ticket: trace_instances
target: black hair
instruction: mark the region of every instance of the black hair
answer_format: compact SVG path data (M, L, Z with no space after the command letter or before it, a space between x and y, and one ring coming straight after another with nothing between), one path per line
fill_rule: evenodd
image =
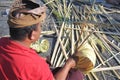
M25 4L25 7L28 8L32 9L40 7L39 4L36 3L30 0L22 0L22 3Z
M14 40L23 40L30 35L31 35L31 32L37 29L37 26L35 25L31 25L33 26L29 26L20 28L13 28L11 27L9 28L10 32L10 37Z

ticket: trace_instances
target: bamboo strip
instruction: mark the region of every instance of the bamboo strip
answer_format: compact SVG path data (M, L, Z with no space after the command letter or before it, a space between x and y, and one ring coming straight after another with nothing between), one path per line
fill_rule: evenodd
M60 55L61 58L59 58L57 63L56 66L59 66L60 62L62 59L62 58L61 55ZM68 38L64 46L66 49L66 47L68 44L69 41ZM68 54L67 52L66 55ZM66 60L66 59L65 58L65 60ZM58 57L59 57L59 56L58 56Z
M57 62L55 66L56 67L60 67L61 60L62 60L64 56L63 55L62 53L64 52L61 52L60 56L57 57Z
M115 32L110 32L98 31L94 31L94 33L100 33L113 35L120 36L120 33L115 33L117 32L113 33ZM70 29L71 31L71 29L75 30L79 30L83 31L92 32L92 30L85 30L74 28L63 27L65 28L63 29Z
M81 43L78 48L80 48L87 40L94 32L95 31L92 32L87 36L85 38Z
M115 75L120 79L120 77L118 73L114 70L112 70ZM108 62L105 63L110 67L111 67L111 64ZM106 60L102 55L101 55L104 60Z
M93 76L95 80L99 80L95 73L91 72L91 73Z
M105 65L104 61L103 60L99 54L100 52L96 46L92 43L92 45L91 45L94 50L96 54L96 55L102 64Z
M45 5L51 4L50 3L55 1L56 0L52 0L44 4Z
M63 66L65 63L65 58L62 60L61 61L60 66ZM67 54L67 57L69 55L71 50L69 50Z
M116 22L117 23L117 21L115 21L112 17L107 14L103 7L104 6L99 6L99 7L104 14L104 17L105 15L110 23L118 33L120 32L116 29L115 25L113 25L113 22Z
M114 58L114 56L118 56L116 55L120 54L120 52L118 53L113 56L109 58L103 62L104 64ZM100 64L96 66L96 68L100 67L102 64Z
M61 27L60 32L60 33L57 39L57 42L56 42L54 50L52 56L51 60L51 64L53 64L54 58L59 44L59 41L62 35L63 28L65 24L65 23L64 21ZM54 27L55 27L55 26L54 25Z
M109 74L109 73L105 71L103 72L111 77L115 77L114 78L118 79L118 77L112 74Z
M102 77L103 75L103 80L107 80L103 71L101 71Z
M63 52L60 53L60 47L58 47L59 48L57 53L60 53L60 55L59 56L56 56L57 58L56 58L56 64L55 65L57 67L58 67L63 57ZM62 42L66 42L64 44L65 49L68 44L69 41L68 39L65 41L65 38L64 39L62 39ZM70 35L70 33L68 35ZM54 62L55 62L55 61Z
M120 11L116 9L115 9L104 7L105 9L109 10L110 13L120 13Z
M56 45L54 52L53 51L53 55L55 55L59 42L60 42L60 45L63 51L63 53L65 57L65 59L69 59L68 58L66 54L66 51L63 49L65 49L62 43L61 42L61 38L63 30L63 28L65 25L65 19L68 14L68 13L70 9L70 6L68 9L68 12L65 14L63 23L60 30L60 34L58 34L58 38L56 43L57 47ZM55 56L52 56L51 63L53 63L54 57ZM55 24L55 23L54 22L54 24ZM57 29L56 28L56 30L57 30Z
M91 74L89 74L91 73L87 74L88 78L88 80L94 80Z
M58 39L60 43L60 45L63 51L63 56L64 54L66 60L67 59L69 58L67 57L65 49L60 38ZM57 28L55 26L55 29L57 33L58 37L59 35Z
M109 70L116 70L120 69L120 66L116 66L114 67L110 67L100 68L96 68L91 71L92 72L96 72Z
M103 42L106 48L106 50L107 48L109 52L114 56L113 52L110 50L110 46L108 45L100 34L96 33L94 33L98 36L96 37L99 37L99 40L100 38ZM116 61L120 64L120 61L116 56L114 57Z
M75 46L74 42L75 42L74 38L75 40L74 36L75 38L74 34L74 30L72 29L72 33L71 31L72 35L71 40L71 55L74 55L72 54L76 51L73 50L75 50L74 46ZM72 28L75 28L74 27L73 23L72 25L71 23Z
M59 57L58 55L59 58L57 62L56 67L58 67L60 63L61 59L62 61L62 57L63 55L61 53ZM65 43L64 48L65 49L69 41L68 38ZM58 34L59 34L57 28L55 26L55 29L57 33ZM68 37L70 35L69 33ZM59 44L62 45L64 44ZM64 53L66 54L66 52ZM59 48L60 48L60 47L59 46ZM63 49L62 48L62 50L63 50ZM64 49L64 51L65 51L65 50ZM62 51L62 53L63 53L63 52ZM68 55L66 55L66 56L67 56Z
M118 73L114 70L112 70L114 74L115 74L118 79L120 79L120 77ZM107 62L107 64L110 68L112 66Z
M108 38L103 37L106 42L107 42L113 47L120 52L120 48L107 39Z
M55 65L59 62L58 57L59 53L60 55L59 58L60 60L62 56L63 58L63 54L60 54L60 51L61 50L59 46L56 53L56 54L54 58L54 61L52 65L55 67L57 66Z

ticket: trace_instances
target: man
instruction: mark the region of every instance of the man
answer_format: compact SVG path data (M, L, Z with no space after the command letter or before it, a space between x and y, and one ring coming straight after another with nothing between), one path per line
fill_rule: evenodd
M4 37L0 39L0 80L66 80L66 78L71 68L74 68L75 64L76 65L75 61L71 58L67 60L66 64L53 76L53 75L50 70L48 65L44 59L37 54L34 50L30 48L30 44L34 42L39 38L41 30L41 25L44 20L45 20L46 16L46 7L41 7L36 3L30 0L17 0L11 9L9 15L8 19L8 23L10 31L10 37Z

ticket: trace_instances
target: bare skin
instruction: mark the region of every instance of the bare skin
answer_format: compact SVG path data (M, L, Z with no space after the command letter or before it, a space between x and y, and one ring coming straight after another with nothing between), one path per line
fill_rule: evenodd
M55 79L56 80L66 80L66 78L71 68L74 68L76 64L74 60L71 58L69 58L63 68L60 70L54 75Z

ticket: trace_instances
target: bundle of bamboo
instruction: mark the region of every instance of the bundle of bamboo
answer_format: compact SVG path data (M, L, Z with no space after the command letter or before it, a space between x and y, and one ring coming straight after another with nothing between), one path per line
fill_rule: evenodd
M114 19L111 15L111 14L115 15L116 14L120 14L120 10L118 9L112 9L104 6L100 4L95 4L93 3L92 5L82 4L82 3L78 5L74 4L71 0L55 0L51 1L47 0L43 0L49 8L51 11L53 17L54 15L54 20L53 18L51 22L55 25L54 26L57 36L57 39L53 52L51 56L51 62L53 67L55 67L62 66L69 56L75 54L76 48L77 45L78 47L78 53L79 51L81 55L77 55L80 59L78 62L80 68L84 68L79 70L86 72L90 70L90 74L89 72L86 76L88 79L89 80L106 80L108 76L109 78L110 76L111 80L118 79L120 79L120 71L117 69L119 69L120 59L120 55L119 57L120 51L119 45L120 39L120 24L119 20ZM91 66L85 65L80 65L85 63L87 62L91 63L89 65ZM83 56L87 56L85 57L83 59ZM106 71L104 70L108 70L108 72ZM81 61L85 60L84 61L84 62ZM106 68L101 68L104 67ZM96 61L96 65L95 63Z

